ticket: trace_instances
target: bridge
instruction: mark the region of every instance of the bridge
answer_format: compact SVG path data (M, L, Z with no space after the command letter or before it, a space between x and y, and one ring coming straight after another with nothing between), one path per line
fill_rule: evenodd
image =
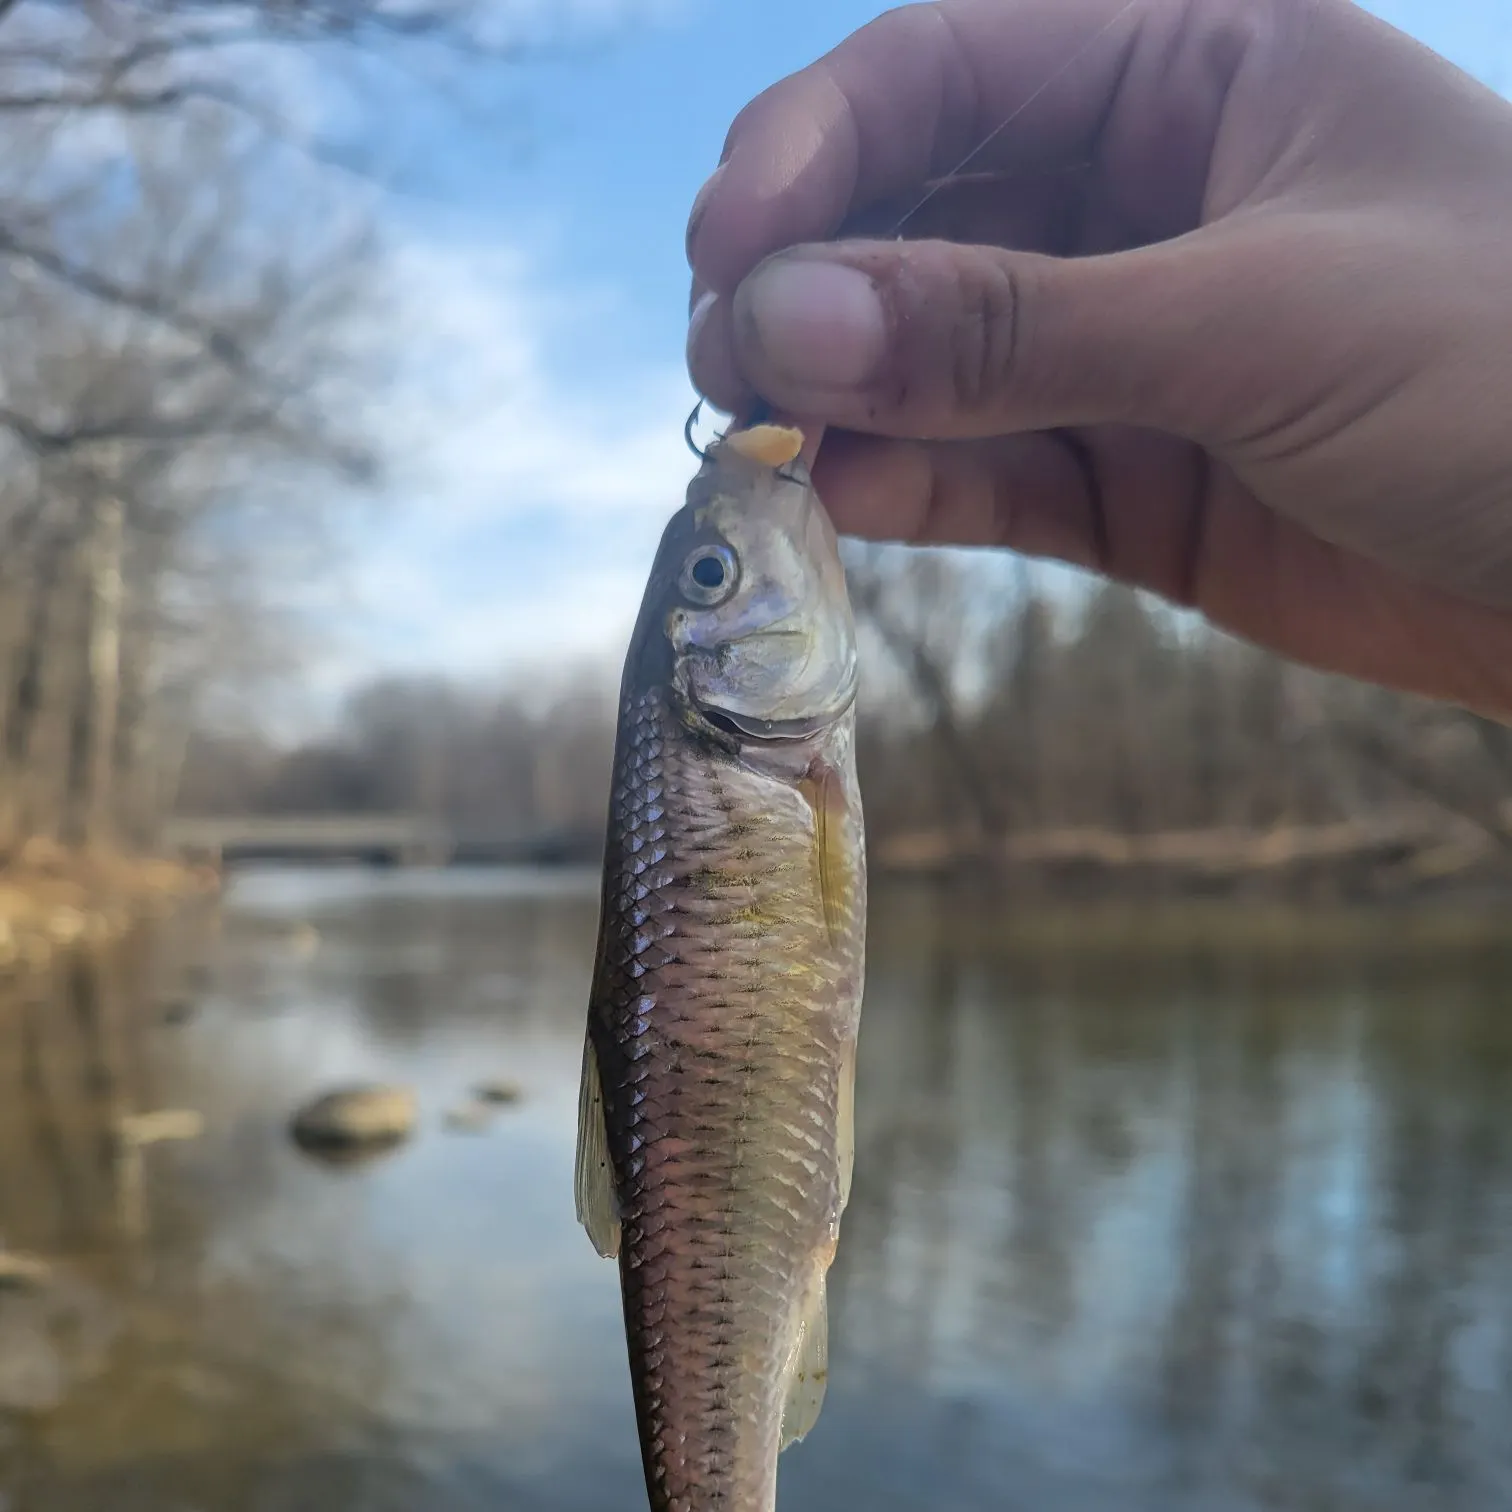
M410 814L342 814L242 815L175 818L167 824L163 841L172 851L225 864L250 860L357 860L372 864L435 865L449 860L453 850L452 838L445 828L426 816Z
M375 865L432 866L460 863L483 864L546 864L592 860L597 856L600 836L553 832L459 835L431 816L409 813L286 814L177 817L165 826L164 845L176 854L226 865L249 861L357 861Z

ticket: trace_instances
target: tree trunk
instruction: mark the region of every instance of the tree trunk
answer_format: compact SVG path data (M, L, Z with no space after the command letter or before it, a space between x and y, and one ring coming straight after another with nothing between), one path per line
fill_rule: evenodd
M948 669L938 663L927 645L889 612L881 586L854 574L850 592L857 611L871 621L931 716L932 734L956 779L958 792L971 809L989 853L997 855L1010 827L1008 809L1000 794L996 775L977 759L974 739L958 712Z
M83 680L80 648L85 610L78 534L73 528L60 535L49 568L34 598L30 633L15 694L14 718L7 735L14 782L17 835L24 840L36 835L58 838L63 824L72 769L72 738L76 722L78 689Z
M120 699L120 664L124 514L120 499L108 494L96 499L91 510L83 564L82 621L80 625L81 675L74 695L63 833L68 844L93 847L107 846L113 838L112 811L115 739Z
M109 846L115 838L114 813L117 726L120 712L122 621L123 602L124 508L120 498L107 495L96 506L90 566L89 706L90 710L87 789L84 842L93 847Z

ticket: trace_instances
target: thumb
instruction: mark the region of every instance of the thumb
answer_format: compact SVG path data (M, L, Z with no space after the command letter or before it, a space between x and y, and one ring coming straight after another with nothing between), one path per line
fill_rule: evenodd
M1277 301L1259 292L1275 286L1276 262L1258 255L1254 240L1209 228L1147 249L1071 259L945 242L834 243L796 248L767 258L736 290L728 322L709 323L732 343L736 369L769 404L853 431L931 439L965 439L1075 425L1122 424L1153 427L1214 445L1246 421L1245 408L1275 384L1266 352L1288 350L1276 331Z

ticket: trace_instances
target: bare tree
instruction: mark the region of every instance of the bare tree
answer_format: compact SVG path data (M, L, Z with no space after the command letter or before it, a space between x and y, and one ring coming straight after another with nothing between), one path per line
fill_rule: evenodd
M988 760L976 739L961 684L962 662L968 653L968 617L963 611L964 599L949 562L934 553L899 554L876 548L852 552L846 565L849 591L859 623L872 632L923 713L957 799L974 818L984 844L993 849L1007 831L1010 810L1002 789L1003 771Z
M382 256L373 184L332 139L312 101L359 100L366 69L512 48L497 7L454 0L35 0L0 7L0 111L9 144L0 169L0 615L0 854L39 834L81 845L145 844L174 794L195 712L214 679L264 656L275 608L259 591L323 530L316 499L374 476L378 449L354 421L368 373L356 362L355 327Z

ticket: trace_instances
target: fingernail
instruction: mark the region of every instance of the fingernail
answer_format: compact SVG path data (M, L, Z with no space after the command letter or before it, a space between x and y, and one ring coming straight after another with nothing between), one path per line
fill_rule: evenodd
M696 195L690 214L685 235L685 245L688 262L692 265L696 239L714 189L724 172L727 165L722 163L705 182Z
M876 287L866 275L843 264L806 257L778 258L757 269L737 295L738 307L769 366L782 376L802 385L823 388L851 388L865 383L878 369L887 346L887 319Z

